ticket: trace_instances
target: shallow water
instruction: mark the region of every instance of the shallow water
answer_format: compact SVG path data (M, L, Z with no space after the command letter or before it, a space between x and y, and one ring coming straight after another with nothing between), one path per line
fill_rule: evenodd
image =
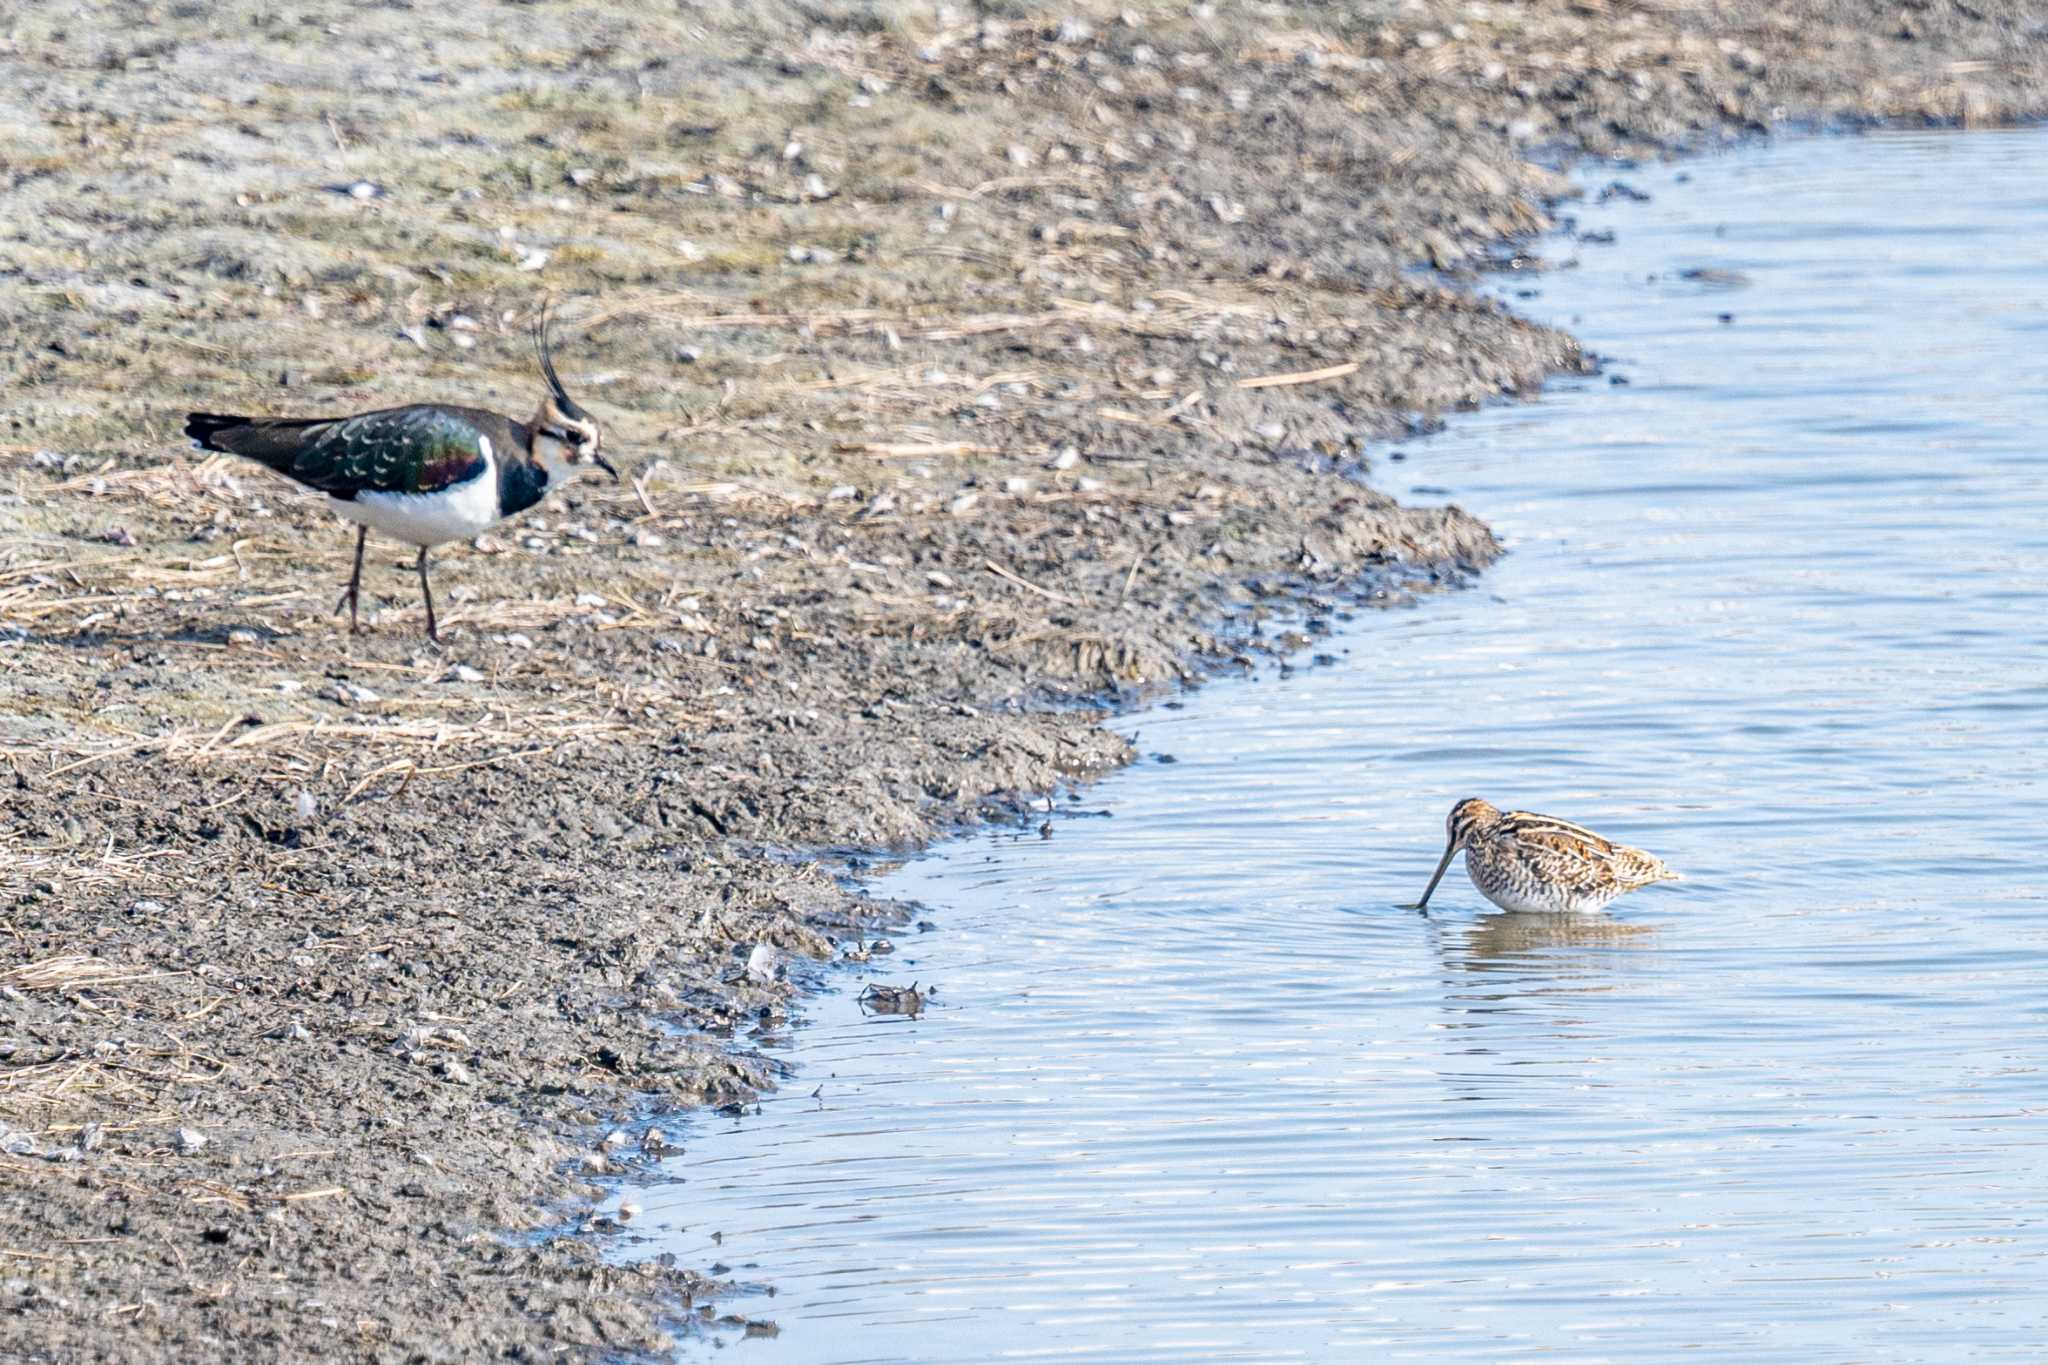
M850 990L814 1002L787 1055L800 1074L754 1116L698 1122L668 1184L637 1192L650 1250L729 1265L764 1291L720 1306L780 1323L776 1339L698 1341L691 1352L757 1361L1557 1359L2036 1360L2048 1338L2048 925L2042 879L2048 539L2048 132L1798 140L1624 176L1654 201L1581 206L1580 227L1618 232L1616 245L1549 244L1582 268L1504 284L1541 290L1515 306L1570 326L1629 380L1558 384L1537 404L1468 415L1375 472L1392 492L1437 487L1496 526L1513 549L1474 589L1351 621L1328 647L1339 663L1213 686L1121 722L1156 756L1092 789L1050 838L987 833L905 866L879 890L928 902L937 932L909 935L875 978L939 985L921 1019L863 1017ZM1427 880L1452 800L1470 794L1566 816L1657 852L1690 877L1579 919L1495 914L1454 868L1426 918L1399 909ZM1741 271L1737 288L1680 279L1682 269Z

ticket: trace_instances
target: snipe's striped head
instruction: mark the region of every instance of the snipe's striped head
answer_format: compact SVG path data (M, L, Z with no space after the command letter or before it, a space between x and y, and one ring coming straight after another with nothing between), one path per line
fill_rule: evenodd
M617 480L618 472L600 453L601 433L594 417L569 397L553 365L548 340L548 306L544 303L533 330L536 355L549 389L532 424L531 455L554 478L565 478L582 465L593 464Z
M1494 806L1481 798L1465 798L1454 805L1446 819L1447 844L1441 859L1424 892L1412 908L1423 910L1455 855L1501 819L1501 812Z
M1500 819L1501 813L1494 805L1480 798L1465 798L1454 805L1446 819L1447 838L1451 852L1463 847L1471 840Z

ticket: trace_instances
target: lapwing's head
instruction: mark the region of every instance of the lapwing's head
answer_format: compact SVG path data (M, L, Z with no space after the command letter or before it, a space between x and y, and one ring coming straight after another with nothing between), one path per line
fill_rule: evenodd
M1422 896L1411 908L1423 910L1456 853L1470 843L1472 839L1500 819L1500 810L1480 798L1466 798L1454 805L1446 819L1447 844L1439 862Z
M534 328L535 349L549 390L531 426L531 455L548 473L551 480L565 480L582 468L594 465L617 480L618 472L600 453L601 433L595 418L571 399L553 367L547 332L547 312L545 304Z

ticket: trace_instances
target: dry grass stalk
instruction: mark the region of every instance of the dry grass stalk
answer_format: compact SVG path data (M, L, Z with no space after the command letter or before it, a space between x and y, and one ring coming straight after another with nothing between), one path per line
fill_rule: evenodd
M1039 596L1070 606L1081 606L1078 600L1066 594L1037 585L1011 570L989 559L984 566L991 572Z
M1180 290L1161 290L1149 295L1150 311L1126 309L1095 301L1058 299L1051 310L1033 313L972 314L953 318L924 318L872 308L814 312L701 312L702 301L690 296L663 295L621 304L596 315L586 325L587 331L624 318L658 317L682 329L755 329L800 331L812 334L894 331L901 337L937 341L1063 326L1078 326L1140 335L1185 334L1188 330L1227 317L1256 317L1267 311L1256 303L1198 298Z
M18 1112L50 1106L86 1095L128 1088L110 1068L95 1060L68 1059L61 1061L0 1069L0 1109Z
M866 454L879 458L933 458L1004 454L1002 447L957 441L953 442L909 442L899 443L877 442L835 442L834 450L840 453Z
M73 991L139 981L186 975L182 972L139 971L89 955L67 954L42 959L0 971L0 987L11 987L23 991Z
M1237 381L1236 388L1247 390L1298 385L1322 382L1350 375L1360 368L1358 361L1350 361L1314 370L1277 374L1241 379Z
M420 746L432 751L490 744L516 744L542 738L558 742L626 732L630 728L617 722L567 716L560 713L544 713L534 716L509 717L495 726L486 719L470 724L402 722L384 725L334 722L323 719L281 722L257 726L214 750L211 739L189 749L179 742L190 736L176 736L164 746L166 755L204 760L211 752L273 749L293 740L347 740L369 745Z
M0 892L24 890L32 881L66 882L79 889L105 889L140 881L162 880L172 875L151 865L162 860L181 861L188 855L173 849L153 849L117 852L110 848L71 850L21 847L17 836L10 833L5 843L0 843Z
M402 720L384 724L332 721L325 718L277 722L255 726L229 740L224 737L242 723L238 718L216 729L179 731L136 738L77 758L43 774L50 778L89 764L146 750L175 759L204 764L225 755L270 753L290 746L341 740L344 747L373 746L418 747L433 751L498 744L531 746L538 739L553 744L626 732L631 728L620 722L562 712L550 711L521 715L501 713L495 721L490 713L471 723Z
M177 462L132 469L106 468L53 485L50 493L86 493L96 497L118 497L144 501L166 509L187 508L194 496L214 496L240 500L244 493L231 471L241 467L227 456L215 454L195 464Z

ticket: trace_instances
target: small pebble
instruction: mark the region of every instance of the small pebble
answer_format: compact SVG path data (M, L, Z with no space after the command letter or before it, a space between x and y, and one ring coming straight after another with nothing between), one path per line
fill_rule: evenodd
M188 1127L181 1127L176 1130L174 1138L174 1147L179 1154L188 1156L196 1154L207 1145L208 1139L203 1133Z
M337 680L321 691L320 695L324 698L346 704L372 704L381 701L380 694L371 689L343 680Z

